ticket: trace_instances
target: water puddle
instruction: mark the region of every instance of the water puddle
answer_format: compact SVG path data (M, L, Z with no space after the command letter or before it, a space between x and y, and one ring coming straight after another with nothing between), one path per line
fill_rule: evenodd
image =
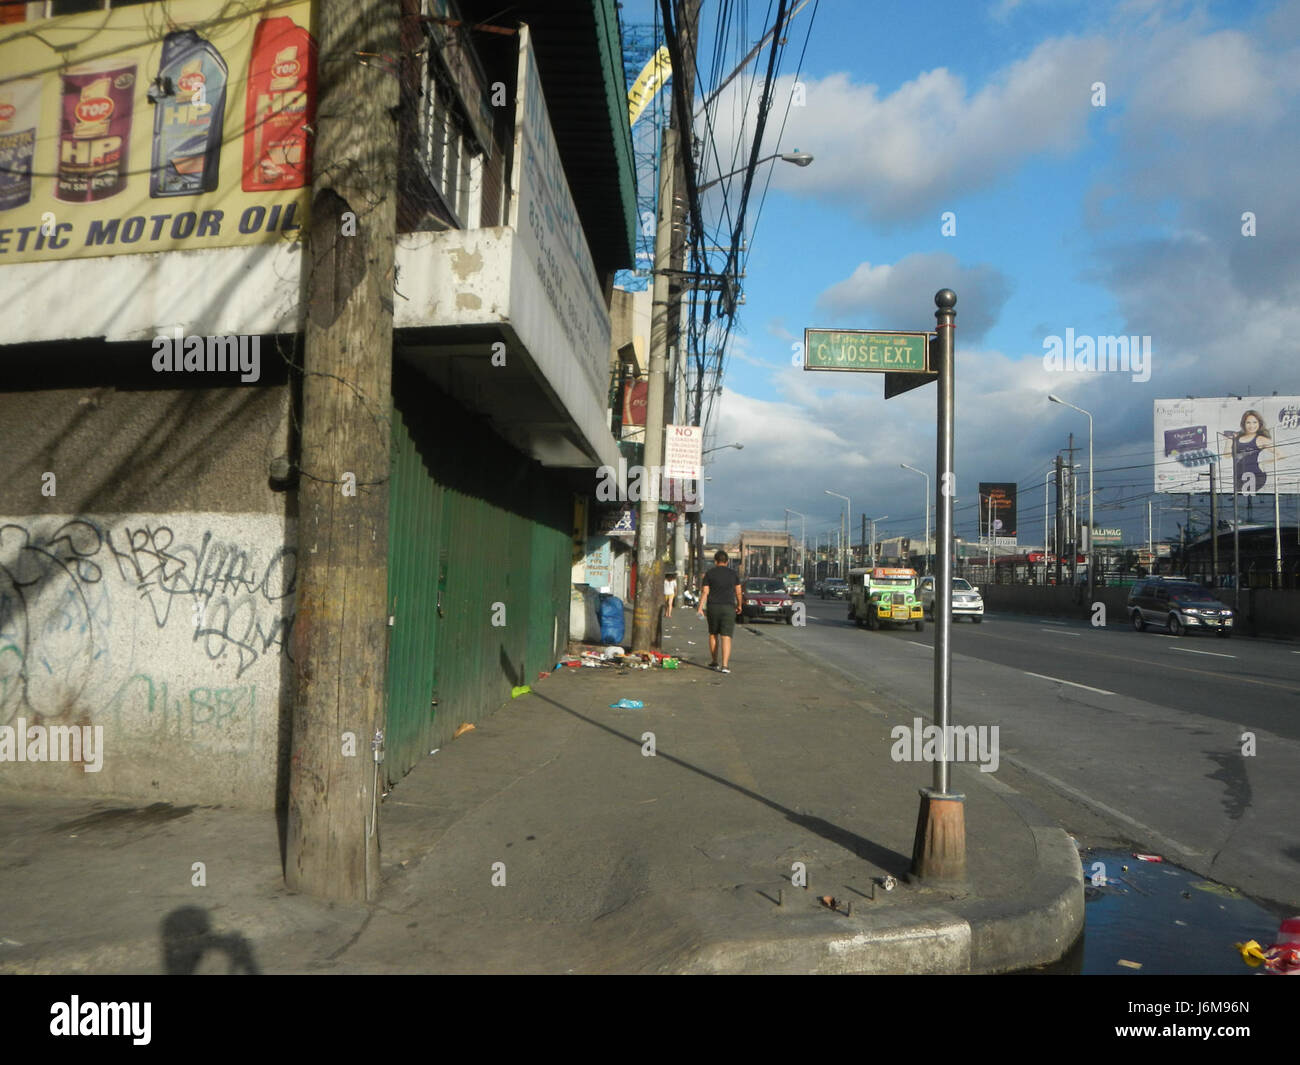
M1142 861L1123 851L1090 849L1081 853L1085 883L1085 931L1081 942L1058 964L1033 970L1040 973L1127 974L1257 975L1263 971L1246 965L1234 944L1253 939L1266 947L1277 940L1281 919L1237 890L1203 878L1168 861Z

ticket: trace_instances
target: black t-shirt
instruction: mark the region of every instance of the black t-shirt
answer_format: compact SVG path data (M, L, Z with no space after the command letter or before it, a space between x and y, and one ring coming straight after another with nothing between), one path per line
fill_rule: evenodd
M741 581L735 570L723 565L716 565L707 571L701 585L709 590L708 606L724 606L735 603L736 591Z

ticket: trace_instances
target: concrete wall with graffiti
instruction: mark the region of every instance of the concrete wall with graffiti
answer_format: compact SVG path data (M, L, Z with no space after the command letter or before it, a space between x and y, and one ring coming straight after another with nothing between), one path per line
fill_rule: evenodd
M162 515L0 517L0 726L102 725L102 767L91 773L80 763L4 761L0 771L9 781L51 789L257 805L272 802L282 742L280 713L289 678L287 654L294 617L296 556L282 520L267 514L186 513Z
M87 343L60 351L58 372L36 357L7 359L0 399L0 452L5 458L0 485L0 786L74 795L271 807L283 782L296 570L294 493L270 474L291 448L292 402L280 357L265 357L268 381L237 387L200 378L181 388L149 371L147 348ZM68 760L16 758L19 725L25 730L80 726L102 729L102 761L98 769Z

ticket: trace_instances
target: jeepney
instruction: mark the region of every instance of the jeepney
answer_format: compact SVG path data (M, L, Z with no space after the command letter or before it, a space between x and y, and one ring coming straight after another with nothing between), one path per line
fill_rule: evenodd
M805 594L805 586L803 577L798 574L786 574L783 578L783 582L786 590L791 597L802 598Z
M912 625L917 632L923 631L925 622L921 600L917 590L917 573L914 569L895 567L854 568L849 575L849 596L848 618L861 626L874 630L884 627Z

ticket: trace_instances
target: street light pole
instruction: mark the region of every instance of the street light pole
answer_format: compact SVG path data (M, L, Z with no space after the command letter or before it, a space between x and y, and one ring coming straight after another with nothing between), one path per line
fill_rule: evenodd
M806 583L807 578L806 567L806 516L789 508L785 508L787 514L794 514L801 518L800 563L800 574Z
M1093 417L1091 413L1054 395L1049 395L1049 401L1064 405L1084 414L1089 420L1089 489L1088 524L1089 528L1088 547L1088 600L1090 605L1095 597L1096 559L1096 550L1094 540L1094 450Z
M867 519L871 527L870 552L869 565L874 567L876 555L876 535L875 528L877 521L883 521L888 519L888 514L877 518Z
M814 156L809 153L801 152L796 149L793 153L777 153L756 161L754 167L779 159L793 164L801 168L806 167L814 161ZM697 186L697 194L701 193L730 177L743 172L751 168L744 166Z
M925 571L928 576L930 569L930 492L929 487L930 479L928 474L923 471L904 463L900 467L919 474L925 478L925 500L926 504L925 513L926 560Z
M851 502L849 497L829 490L825 490L826 494L845 500L848 517L847 526L849 533L849 546L848 551L850 562L852 558L851 539ZM846 538L842 530L841 535L840 566L841 578L846 577L846 569L844 565L844 550Z

